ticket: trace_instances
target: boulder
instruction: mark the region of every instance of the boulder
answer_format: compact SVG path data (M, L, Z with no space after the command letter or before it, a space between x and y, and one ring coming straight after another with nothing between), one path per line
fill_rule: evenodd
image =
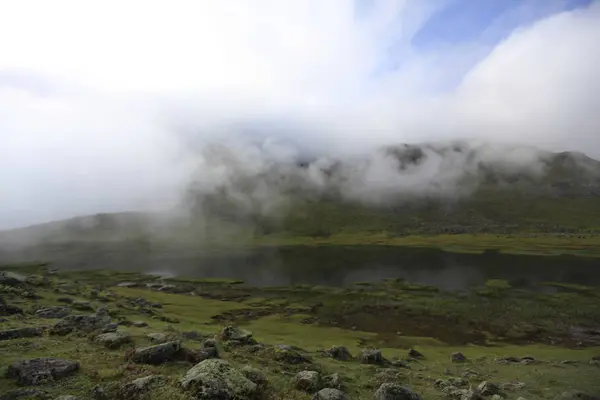
M97 336L94 339L95 342L101 344L109 349L117 349L126 344L133 342L132 337L128 334L119 330L114 332L104 333Z
M0 341L5 340L33 337L38 337L42 336L44 332L43 328L35 327L24 327L20 328L16 328L2 331L0 331Z
M361 351L360 356L360 362L363 364L375 364L380 365L384 363L384 359L380 350L374 349L365 349Z
M152 342L157 343L164 343L168 341L172 338L172 335L170 335L166 333L150 333L145 336Z
M63 318L54 325L50 330L51 334L60 335L66 335L74 331L92 332L103 329L107 324L111 323L111 319L106 308L100 308L96 313L88 315L70 315Z
M108 324L107 324L103 327L100 329L100 333L103 333L116 332L119 326L117 323L110 323Z
M414 349L409 349L408 354L408 355L410 358L419 359L423 359L424 357L424 355L418 351Z
M374 395L374 400L421 400L420 396L411 390L405 387L398 384L392 383L383 383L377 390Z
M75 396L71 395L62 395L64 396L60 396L54 400L79 400L79 398Z
M329 388L342 389L343 385L343 383L341 377L339 373L336 373L323 377L322 381L324 387Z
M69 376L76 372L80 368L79 363L72 361L56 358L35 358L25 360L17 361L9 366L6 375L9 378L15 379L19 385L39 385L50 382L56 381Z
M309 393L314 393L321 389L321 378L319 372L315 371L302 371L298 372L294 378L294 387L298 390L303 391Z
M268 350L273 351L273 357L276 361L283 362L289 364L294 364L311 363L310 358L303 354L297 349L291 346L279 344Z
M133 381L122 386L118 391L118 398L123 399L135 399L148 392L152 385L163 380L163 377L160 375L150 375L145 377L139 378Z
M463 362L467 360L467 358L460 352L454 352L453 354L452 352L451 358L452 362Z
M36 389L27 389L21 388L23 389L16 389L6 392L0 396L0 400L8 400L29 399L50 399L50 395L45 391L40 390Z
M327 354L332 358L337 359L335 360L347 361L352 359L353 358L351 354L348 349L344 346L332 346L328 351L327 349Z
M131 361L135 363L156 365L177 359L181 347L180 342L174 341L148 347L136 349L131 356Z
M313 400L348 400L349 398L345 393L340 390L333 388L326 388L319 391L313 396Z
M246 366L241 369L241 373L248 379L257 385L258 389L263 390L268 386L268 380L265 374L259 369L250 366Z
M213 358L219 358L218 349L215 347L203 349L195 350L182 347L175 357L179 360L186 361L191 363L196 364L202 361Z
M478 392L483 396L491 396L502 393L501 392L501 390L499 386L491 382L485 381L484 381L479 384L478 388Z
M210 359L199 363L186 372L185 377L180 382L183 388L191 393L197 399L251 399L256 397L259 392L257 385L247 378L239 371L226 361L219 359Z
M39 309L35 312L35 315L40 318L44 318L55 319L63 318L71 314L71 309L67 307L55 306L46 307Z
M257 343L252 337L252 332L236 327L228 326L223 329L219 335L222 341L229 342L235 345L253 345Z
M15 286L19 286L27 282L27 276L20 274L8 271L0 271L0 285Z
M144 321L134 321L132 324L132 326L139 328L148 327L148 323L147 323Z
M0 316L7 316L19 314L24 314L23 310L21 308L11 305L6 304L4 303L5 304L0 304Z

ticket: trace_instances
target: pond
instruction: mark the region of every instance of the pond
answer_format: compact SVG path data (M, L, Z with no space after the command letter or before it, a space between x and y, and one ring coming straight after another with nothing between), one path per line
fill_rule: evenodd
M0 254L0 262L15 261L50 261L55 267L69 269L113 269L144 272L163 275L202 278L226 278L242 280L251 286L278 286L303 285L345 286L360 282L373 282L388 278L401 278L412 283L430 285L449 290L461 290L478 286L490 279L504 279L516 287L533 288L542 282L556 282L594 286L600 286L600 259L569 256L547 256L509 255L492 252L481 254L468 254L450 253L435 249L377 246L314 246L263 247L206 253L197 250L183 249L142 249L114 244L93 244L84 245L54 245L50 248L23 251L18 254Z

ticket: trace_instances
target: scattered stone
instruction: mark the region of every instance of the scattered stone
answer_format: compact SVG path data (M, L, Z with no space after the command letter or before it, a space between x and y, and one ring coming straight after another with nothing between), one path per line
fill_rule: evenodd
M108 400L108 398L103 387L99 385L96 385L92 390L92 395L94 399L95 400Z
M218 351L216 347L209 348L197 350L194 350L182 347L177 355L177 359L195 364L208 359L215 358L219 358Z
M206 339L202 344L202 348L215 348L217 347L217 343L216 340L212 339Z
M71 395L62 395L64 396L60 396L54 400L79 400L79 398L75 396Z
M116 332L119 326L117 323L108 323L110 324L106 324L100 331L100 333L103 333Z
M409 364L408 364L403 360L392 360L391 362L391 366L398 368L410 369L411 368Z
M27 276L20 274L8 271L0 271L0 284L10 286L19 286L27 282Z
M310 363L312 362L310 358L303 354L297 349L291 346L279 344L268 350L273 351L275 360L289 364L293 364Z
M517 357L510 356L508 357L502 357L497 359L496 362L500 364L519 363L521 362L521 359Z
M36 389L16 389L7 392L1 395L0 396L0 400L8 400L29 399L49 399L50 397L48 393L44 391Z
M145 336L152 342L159 343L164 343L170 340L171 336L171 335L164 333L150 333Z
M94 309L91 304L91 302L83 300L76 300L71 303L73 308L74 308L80 311L94 311Z
M573 390L562 393L557 399L558 400L600 400L600 397L592 395L591 394L576 390Z
M105 308L100 308L96 313L88 315L70 315L63 318L54 325L51 329L51 334L60 335L66 335L76 330L79 330L85 332L90 332L102 329L108 324L111 323L111 319L107 309Z
M500 386L501 390L506 391L519 391L525 388L526 384L522 382L507 382L509 383L504 383L500 384Z
M227 326L221 331L220 336L221 340L227 342L234 342L231 344L238 345L253 345L257 343L252 337L252 332L246 330L231 326Z
M486 381L482 381L478 387L478 389L479 393L484 396L491 396L502 393L501 392L500 387L497 385L493 383Z
M322 381L324 387L329 388L342 389L343 385L343 382L339 373L335 373L330 375L323 377Z
M348 396L340 390L333 388L325 388L316 393L313 397L313 400L349 400Z
M451 358L452 362L464 362L468 359L460 352L455 352L454 354L453 352Z
M34 358L25 360L17 361L9 366L6 375L9 378L15 379L19 385L38 385L55 381L73 374L80 368L79 363L57 358Z
M402 373L395 369L389 368L384 369L380 370L375 374L373 376L370 380L370 385L374 387L378 387L383 383L395 383L399 381L404 378Z
M303 391L309 393L314 393L318 391L321 387L321 381L319 372L315 371L300 371L294 378L294 385L297 390Z
M118 392L118 396L123 399L134 399L147 392L152 384L162 381L163 377L159 375L150 375L145 377L139 378L131 382L124 385L120 388Z
M255 397L258 393L258 389L257 385L247 378L239 371L226 361L219 359L210 359L200 363L188 370L185 376L180 382L184 389L191 392L196 399L204 400L215 399L250 399Z
M483 398L479 393L478 391L472 390L468 390L464 389L460 391L460 397L458 397L462 400L483 400Z
M139 328L148 327L148 324L144 321L134 321L132 324L132 326Z
M67 307L53 306L51 307L45 307L40 309L35 312L35 315L40 318L44 318L55 319L63 318L67 316L71 313L71 309Z
M375 364L380 365L384 363L384 359L380 350L372 349L365 349L361 351L360 356L360 362L363 364Z
M335 360L347 361L352 359L353 358L351 354L348 349L344 346L332 346L326 353L332 358L337 359Z
M120 331L116 331L98 335L94 339L95 342L101 344L107 348L112 349L117 349L121 347L126 344L133 343L132 337L128 334L124 332Z
M173 341L149 347L137 349L135 351L131 356L131 361L135 363L157 365L176 359L181 347L179 342Z
M421 400L421 397L417 394L409 389L398 384L390 383L383 383L377 390L374 395L374 400Z
M410 358L419 359L423 359L424 357L424 355L418 351L414 349L409 349L408 354L408 355Z
M260 370L256 368L250 366L246 366L241 369L241 373L248 379L257 385L259 390L265 390L268 385L268 380L265 374Z
M23 338L34 337L38 337L43 335L44 331L42 328L36 327L23 327L21 328L17 328L1 331L0 332L0 341L7 340Z

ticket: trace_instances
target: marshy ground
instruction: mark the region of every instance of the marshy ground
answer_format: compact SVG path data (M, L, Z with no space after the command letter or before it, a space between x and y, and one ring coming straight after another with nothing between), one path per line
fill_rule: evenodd
M493 397L534 399L581 398L573 391L600 394L600 288L547 282L537 290L517 289L502 280L490 280L473 290L451 291L394 280L361 283L339 288L312 286L252 287L236 281L213 279L159 278L143 274L112 271L49 271L47 266L5 267L22 275L15 280L4 279L0 292L5 304L0 322L0 332L27 327L44 327L27 336L0 340L0 399L13 399L18 393L53 399L65 394L83 399L122 398L175 399L202 398L183 388L180 381L198 360L197 356L185 356L154 364L135 362L131 355L138 349L166 341L175 341L193 354L204 354L206 340L215 337L219 357L240 371L249 365L261 371L268 382L259 395L269 399L311 399L316 388L301 390L295 375L302 370L318 372L320 387L336 386L351 399L371 399L382 383L393 383L407 387L425 399ZM80 367L73 374L34 386L24 386L8 372L14 362L39 357L52 357L78 362ZM66 313L88 315L106 306L110 319L128 339L113 346L97 341L102 327L57 334L56 325ZM252 342L238 343L219 335L228 325L252 332ZM128 382L151 375L161 375L161 381L135 393L123 391ZM340 361L327 352L334 346L345 346L353 357ZM371 350L380 350L384 359L367 360ZM467 359L457 363L451 355L460 351ZM476 392L483 381L495 389ZM418 350L424 357L410 357L409 349ZM279 357L281 351L290 352L294 357Z

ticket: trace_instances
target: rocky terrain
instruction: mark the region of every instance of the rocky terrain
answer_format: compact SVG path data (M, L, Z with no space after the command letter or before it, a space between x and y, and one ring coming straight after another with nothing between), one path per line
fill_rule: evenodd
M0 399L339 399L596 399L600 394L600 330L599 289L548 283L549 293L528 293L511 288L505 281L492 281L470 293L449 293L392 279L378 284L359 284L346 288L302 287L253 288L236 281L217 280L165 279L134 273L99 271L59 271L43 265L5 267L0 276Z

